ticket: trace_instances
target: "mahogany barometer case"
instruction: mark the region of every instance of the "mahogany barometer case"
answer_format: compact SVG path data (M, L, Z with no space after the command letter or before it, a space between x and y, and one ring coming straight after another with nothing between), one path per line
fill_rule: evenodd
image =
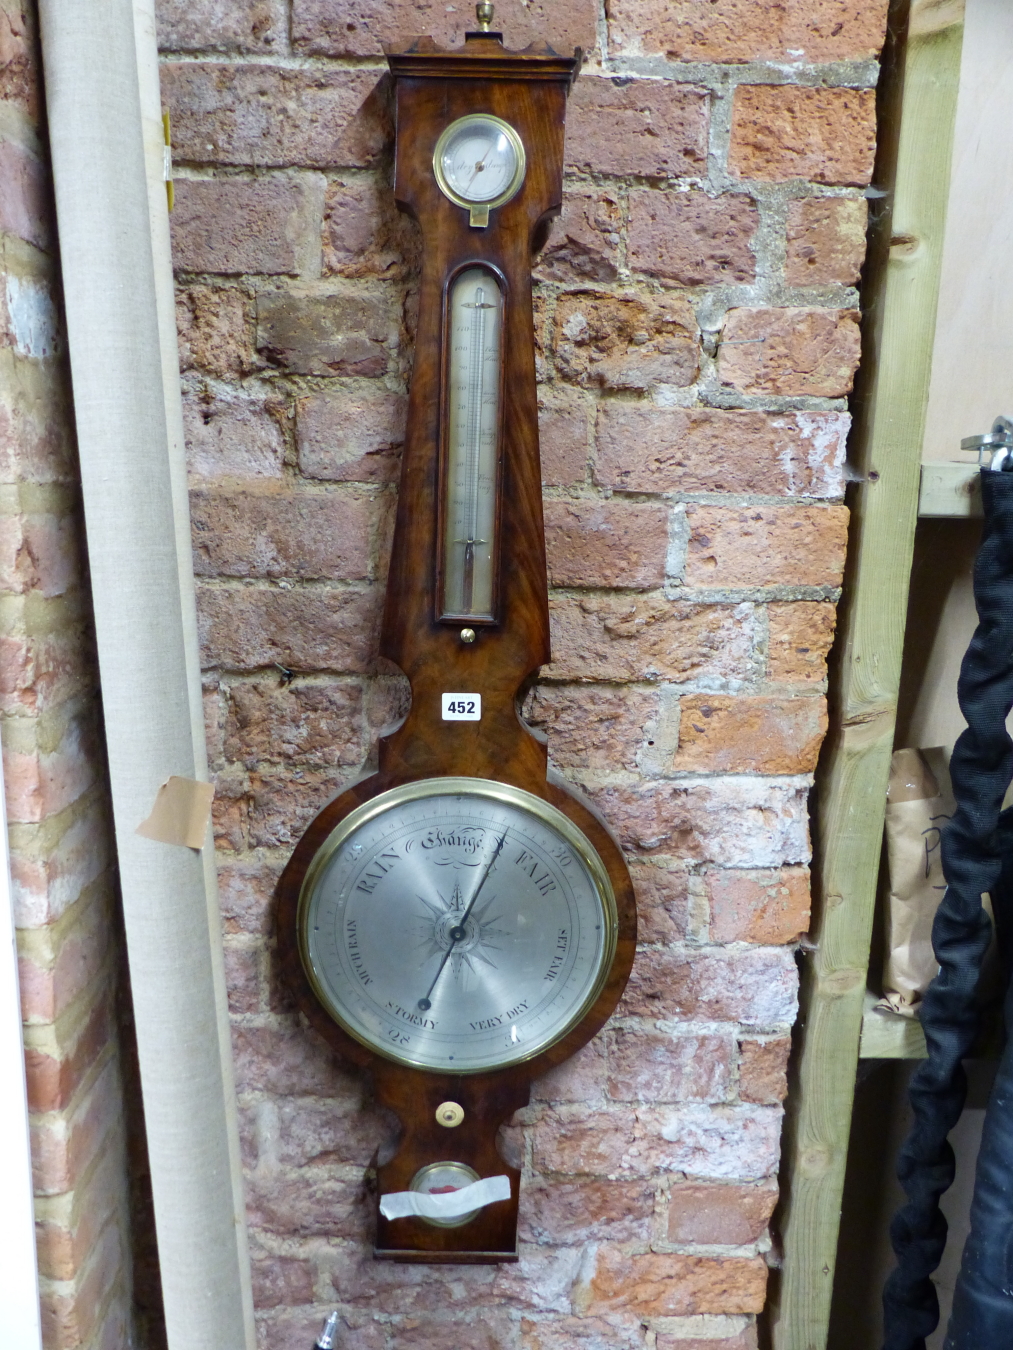
M549 653L531 294L532 250L540 229L561 206L565 99L580 62L539 44L513 53L488 26L492 6L479 5L480 28L458 49L442 50L426 37L387 55L396 86L396 201L420 226L423 243L419 317L397 514L380 649L411 681L411 708L404 722L380 743L378 772L351 785L317 816L295 849L279 885L278 932L283 971L304 1015L340 1055L370 1070L378 1100L397 1114L403 1131L392 1157L378 1158L375 1254L392 1260L480 1263L515 1259L520 1172L499 1155L496 1132L529 1098L531 1082L590 1041L614 1010L632 967L636 924L632 885L620 849L594 809L547 769L546 744L520 720L518 699Z

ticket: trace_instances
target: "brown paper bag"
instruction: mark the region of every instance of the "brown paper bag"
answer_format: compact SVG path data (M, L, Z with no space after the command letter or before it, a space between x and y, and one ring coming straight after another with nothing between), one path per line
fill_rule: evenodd
M886 812L886 839L890 882L886 919L886 953L882 998L876 1008L910 1017L916 1016L922 996L939 968L931 947L931 927L945 888L941 863L941 830L955 810L944 749L936 748L925 750L899 749L892 756Z

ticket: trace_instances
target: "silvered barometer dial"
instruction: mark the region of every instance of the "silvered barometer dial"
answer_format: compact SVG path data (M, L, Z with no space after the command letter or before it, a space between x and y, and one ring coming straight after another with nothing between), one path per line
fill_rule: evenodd
M502 1067L528 1060L562 1038L595 1001L614 957L617 925L615 900L607 872L585 835L558 810L531 794L503 784L463 778L438 778L394 789L353 812L332 833L307 874L300 903L300 942L313 986L325 1007L346 1031L375 1052L405 1064L459 1074Z

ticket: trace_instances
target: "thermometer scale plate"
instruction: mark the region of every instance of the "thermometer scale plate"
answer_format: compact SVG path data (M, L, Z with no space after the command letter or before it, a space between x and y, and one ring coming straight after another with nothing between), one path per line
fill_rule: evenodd
M450 283L447 302L448 357L447 390L447 427L444 445L445 471L442 517L441 619L452 622L491 623L495 618L495 574L502 365L503 293L498 279L488 267L468 267Z

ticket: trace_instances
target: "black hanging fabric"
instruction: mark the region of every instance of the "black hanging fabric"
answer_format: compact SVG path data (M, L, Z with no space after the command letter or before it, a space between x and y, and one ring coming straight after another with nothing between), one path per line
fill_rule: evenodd
M1013 938L1013 810L1006 810L999 818L999 845L1002 858L1001 875L992 896L1000 958L1007 989L1004 1011L1007 1041L988 1103L977 1163L971 1214L971 1229L964 1247L944 1350L968 1350L1013 1345L1013 1042L1008 1035L1013 1024L1013 985L1010 981L1010 945Z
M983 539L974 568L974 592L979 622L961 666L957 697L968 725L954 748L950 769L957 810L942 835L942 861L947 886L933 926L933 947L941 969L925 995L920 1015L929 1054L912 1076L910 1093L915 1122L898 1158L897 1174L908 1199L891 1223L891 1241L898 1261L884 1288L884 1350L925 1350L925 1339L939 1323L938 1298L931 1278L945 1247L947 1225L937 1203L954 1176L954 1155L946 1137L961 1115L967 1089L962 1060L968 1055L978 1027L976 992L983 959L991 938L991 924L980 900L984 892L999 900L1004 844L1012 835L1005 818L1000 826L1001 803L1013 775L1013 746L1004 724L1013 704L1013 473L982 469L981 484L985 518ZM986 1265L993 1260L993 1215L1003 1209L1007 1244L1011 1228L1007 1197L982 1203L982 1254ZM953 1341L955 1348L1013 1345L1013 1334L983 1339L979 1331L976 1340ZM1000 1296L1007 1331L1013 1327L1013 1297ZM976 1275L965 1284L969 1300L983 1264L971 1255ZM1013 1136L1013 1117L1007 1116L1005 1130Z
M987 1347L1007 1347L1013 1345L1013 1043L1008 1041L988 1104L977 1165L971 1216L971 1229L964 1248L944 1350L982 1350ZM1006 1023L1008 1028L1013 1007L1007 1000Z

